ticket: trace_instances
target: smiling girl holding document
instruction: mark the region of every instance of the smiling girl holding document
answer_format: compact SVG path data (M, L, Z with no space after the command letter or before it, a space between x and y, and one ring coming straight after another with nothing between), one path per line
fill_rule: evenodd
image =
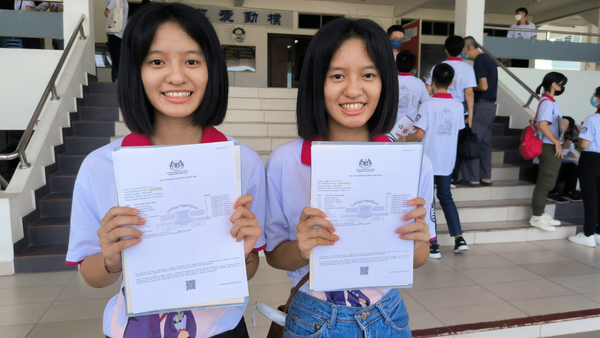
M266 257L269 264L276 268L287 270L292 283L297 284L308 271L308 259L313 248L319 245L334 245L339 238L334 234L335 230L322 211L310 207L310 187L311 141L320 140L343 142L391 142L382 134L390 131L395 121L398 101L398 86L394 61L386 34L380 26L370 20L340 18L329 23L319 30L311 42L303 65L297 103L297 120L300 139L284 144L273 151L267 163L267 222L265 226L265 235L267 239ZM355 290L332 292L310 292L306 283L292 299L285 325L285 337L357 337L411 337L407 311L397 289ZM415 219L414 223L399 228L389 236L399 236L401 240L415 240L414 268L422 266L429 256L429 228L424 219L427 212L424 206L428 197L424 199L419 197L409 202L417 208L404 216L405 220ZM419 191L426 193L433 190L432 166L430 160L424 160Z
M81 264L81 275L90 286L101 288L115 283L120 278L121 264L121 251L141 242L142 233L134 227L123 227L130 225L142 225L146 222L138 216L139 210L118 206L111 152L117 147L130 146L191 144L234 140L213 128L223 121L227 107L228 83L225 61L218 38L210 22L192 7L176 3L166 4L152 3L142 8L130 19L124 34L118 88L120 106L127 126L133 133L93 152L85 160L78 174L73 197L70 238L67 264ZM113 338L120 337L249 337L242 317L246 305L134 317L125 317L123 292L119 292L107 305L104 315L104 334ZM249 147L242 145L242 196L234 203L231 232L232 240L244 241L248 280L254 275L258 267L258 253L264 246L265 240L259 225L263 221L265 200L264 169L261 158Z

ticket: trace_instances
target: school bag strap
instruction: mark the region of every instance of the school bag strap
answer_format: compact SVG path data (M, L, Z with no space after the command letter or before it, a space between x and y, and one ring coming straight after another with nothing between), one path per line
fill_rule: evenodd
M308 272L298 283L294 288L291 293L285 305L283 306L282 311L286 313L288 312L289 306L293 297L300 288L308 281L310 272L309 274Z

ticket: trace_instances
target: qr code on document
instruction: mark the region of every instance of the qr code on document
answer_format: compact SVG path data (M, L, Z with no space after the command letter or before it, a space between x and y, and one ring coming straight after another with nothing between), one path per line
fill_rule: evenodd
M197 289L196 288L196 280L189 280L185 282L186 284L186 291L193 290Z
M365 267L360 267L360 273L361 277L363 275L369 275L369 267L367 266Z

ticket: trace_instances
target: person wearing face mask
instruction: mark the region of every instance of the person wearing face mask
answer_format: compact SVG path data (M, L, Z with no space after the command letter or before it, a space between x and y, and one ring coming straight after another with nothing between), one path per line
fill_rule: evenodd
M400 48L404 39L405 33L405 31L403 27L399 25L393 25L388 28L387 33L390 40L394 55L394 60L400 51Z
M595 113L585 119L578 138L583 150L580 157L578 171L584 207L584 223L583 232L568 238L568 240L574 243L589 247L596 247L600 242L600 226L598 226L600 206L600 172L598 169L600 165L600 87L598 87L590 99L591 105L596 109Z
M535 119L540 136L543 142L542 149L542 153L538 156L539 162L537 181L533 192L531 205L532 209L532 216L530 220L530 225L545 231L555 231L560 222L554 219L549 215L544 212L548 193L554 188L563 157L563 149L562 145L563 133L562 115L558 106L555 100L555 96L559 96L564 92L567 79L562 73L556 72L549 72L544 78L541 85L537 87L536 92L539 95L543 86L544 92L539 103Z
M515 18L517 21L515 24L511 25L511 28L525 29L531 29L531 32L515 31L509 31L506 38L524 39L528 40L532 40L536 39L537 34L535 25L527 20L528 13L527 9L522 7L523 8L518 8L515 12ZM529 59L511 59L511 67L529 68Z

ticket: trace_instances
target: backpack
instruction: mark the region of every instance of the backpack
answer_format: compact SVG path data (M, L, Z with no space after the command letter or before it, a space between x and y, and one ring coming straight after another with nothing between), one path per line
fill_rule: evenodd
M541 100L537 110L535 118L533 120L529 120L529 126L525 127L523 130L520 138L519 151L522 157L526 160L530 160L538 156L542 153L542 147L543 141L539 138L539 133L536 122L539 109L540 105L543 100Z

